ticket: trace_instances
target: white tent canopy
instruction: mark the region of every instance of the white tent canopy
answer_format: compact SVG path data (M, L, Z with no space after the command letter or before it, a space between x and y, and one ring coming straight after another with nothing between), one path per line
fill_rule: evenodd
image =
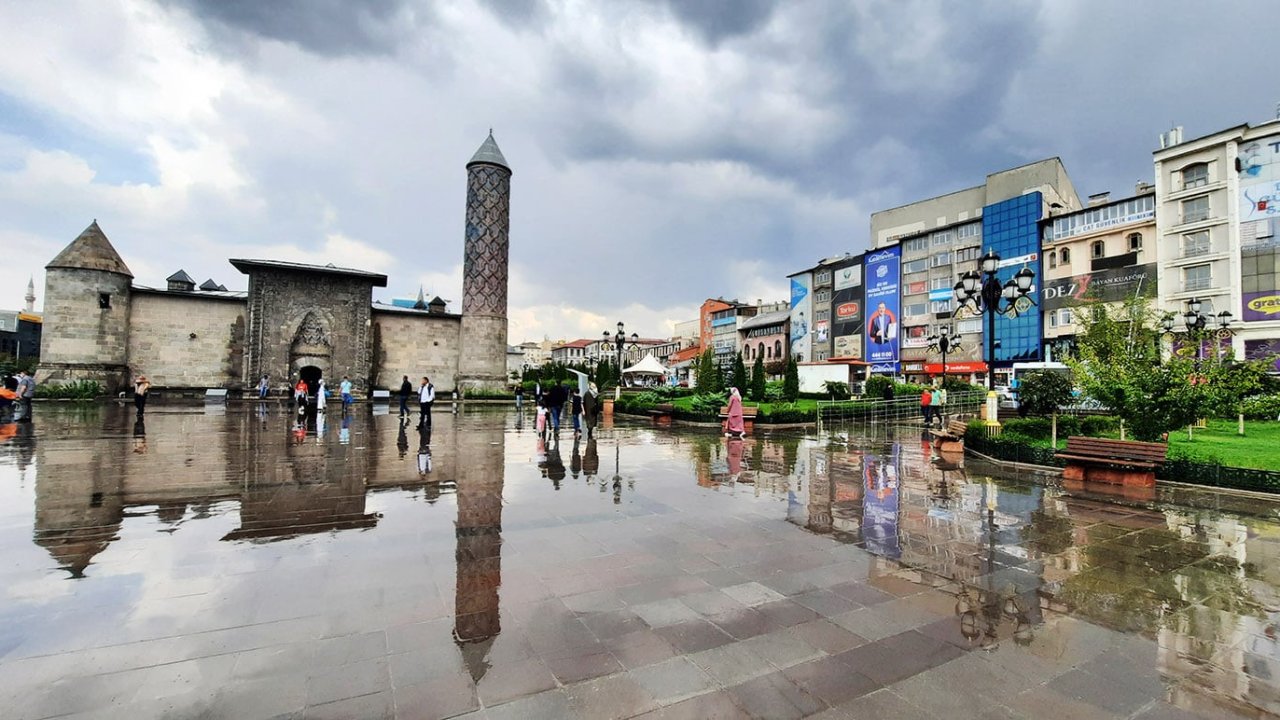
M651 354L647 354L641 361L634 365L623 370L623 374L654 375L665 376L667 372L666 368Z

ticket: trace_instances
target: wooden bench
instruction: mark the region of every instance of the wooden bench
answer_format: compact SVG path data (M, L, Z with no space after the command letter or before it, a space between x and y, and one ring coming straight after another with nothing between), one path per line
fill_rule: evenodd
M647 414L659 425L670 425L674 408L673 404L668 403L656 404Z
M1155 469L1163 464L1167 456L1167 444L1075 436L1067 438L1066 450L1054 455L1069 462L1063 472L1063 480L1095 482L1135 487L1155 487Z
M742 408L744 424L744 431L747 433L753 433L754 421L758 414L758 407L749 407L745 406ZM723 422L728 419L728 406L721 406L719 413L719 419Z
M945 428L941 429L929 430L934 439L933 447L943 453L964 452L964 436L967 429L967 421L954 419L948 422Z

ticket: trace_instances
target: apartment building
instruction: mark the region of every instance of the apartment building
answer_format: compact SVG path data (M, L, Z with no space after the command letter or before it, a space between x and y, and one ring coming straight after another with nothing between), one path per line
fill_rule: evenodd
M1087 209L1066 213L1052 213L1042 224L1043 279L1040 285L1039 301L1042 320L1046 360L1060 360L1073 353L1078 326L1074 311L1079 305L1096 300L1119 303L1131 297L1156 297L1158 281L1156 258L1156 195L1152 184L1138 183L1134 196L1112 201L1107 193L1090 195Z
M1163 311L1181 315L1192 298L1201 302L1201 312L1209 316L1229 311L1236 334L1231 343L1236 357L1249 359L1272 358L1280 353L1280 242L1276 242L1280 221L1280 118L1255 126L1244 124L1185 141L1180 127L1160 136L1161 147L1154 152L1156 210L1156 255L1159 271L1158 303Z

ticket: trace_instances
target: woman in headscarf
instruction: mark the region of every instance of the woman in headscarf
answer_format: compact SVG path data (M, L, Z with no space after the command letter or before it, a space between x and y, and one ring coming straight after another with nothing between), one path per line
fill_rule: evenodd
M732 436L736 435L740 438L745 437L745 427L743 414L741 397L738 389L735 387L730 389L730 395L728 405L728 418L725 426L726 436Z
M588 386L588 390L582 399L583 412L588 438L593 437L593 432L597 422L599 409L598 394L598 389L595 383L591 382Z

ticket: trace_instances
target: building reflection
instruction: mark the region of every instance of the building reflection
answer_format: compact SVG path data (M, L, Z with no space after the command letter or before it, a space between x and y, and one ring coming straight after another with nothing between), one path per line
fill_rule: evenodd
M478 447L486 448L485 452L472 453L458 465L457 488L455 611L454 637L473 680L478 682L489 667L487 656L494 640L500 632L499 589L501 584L502 506L505 461L503 428L490 423L467 431Z

